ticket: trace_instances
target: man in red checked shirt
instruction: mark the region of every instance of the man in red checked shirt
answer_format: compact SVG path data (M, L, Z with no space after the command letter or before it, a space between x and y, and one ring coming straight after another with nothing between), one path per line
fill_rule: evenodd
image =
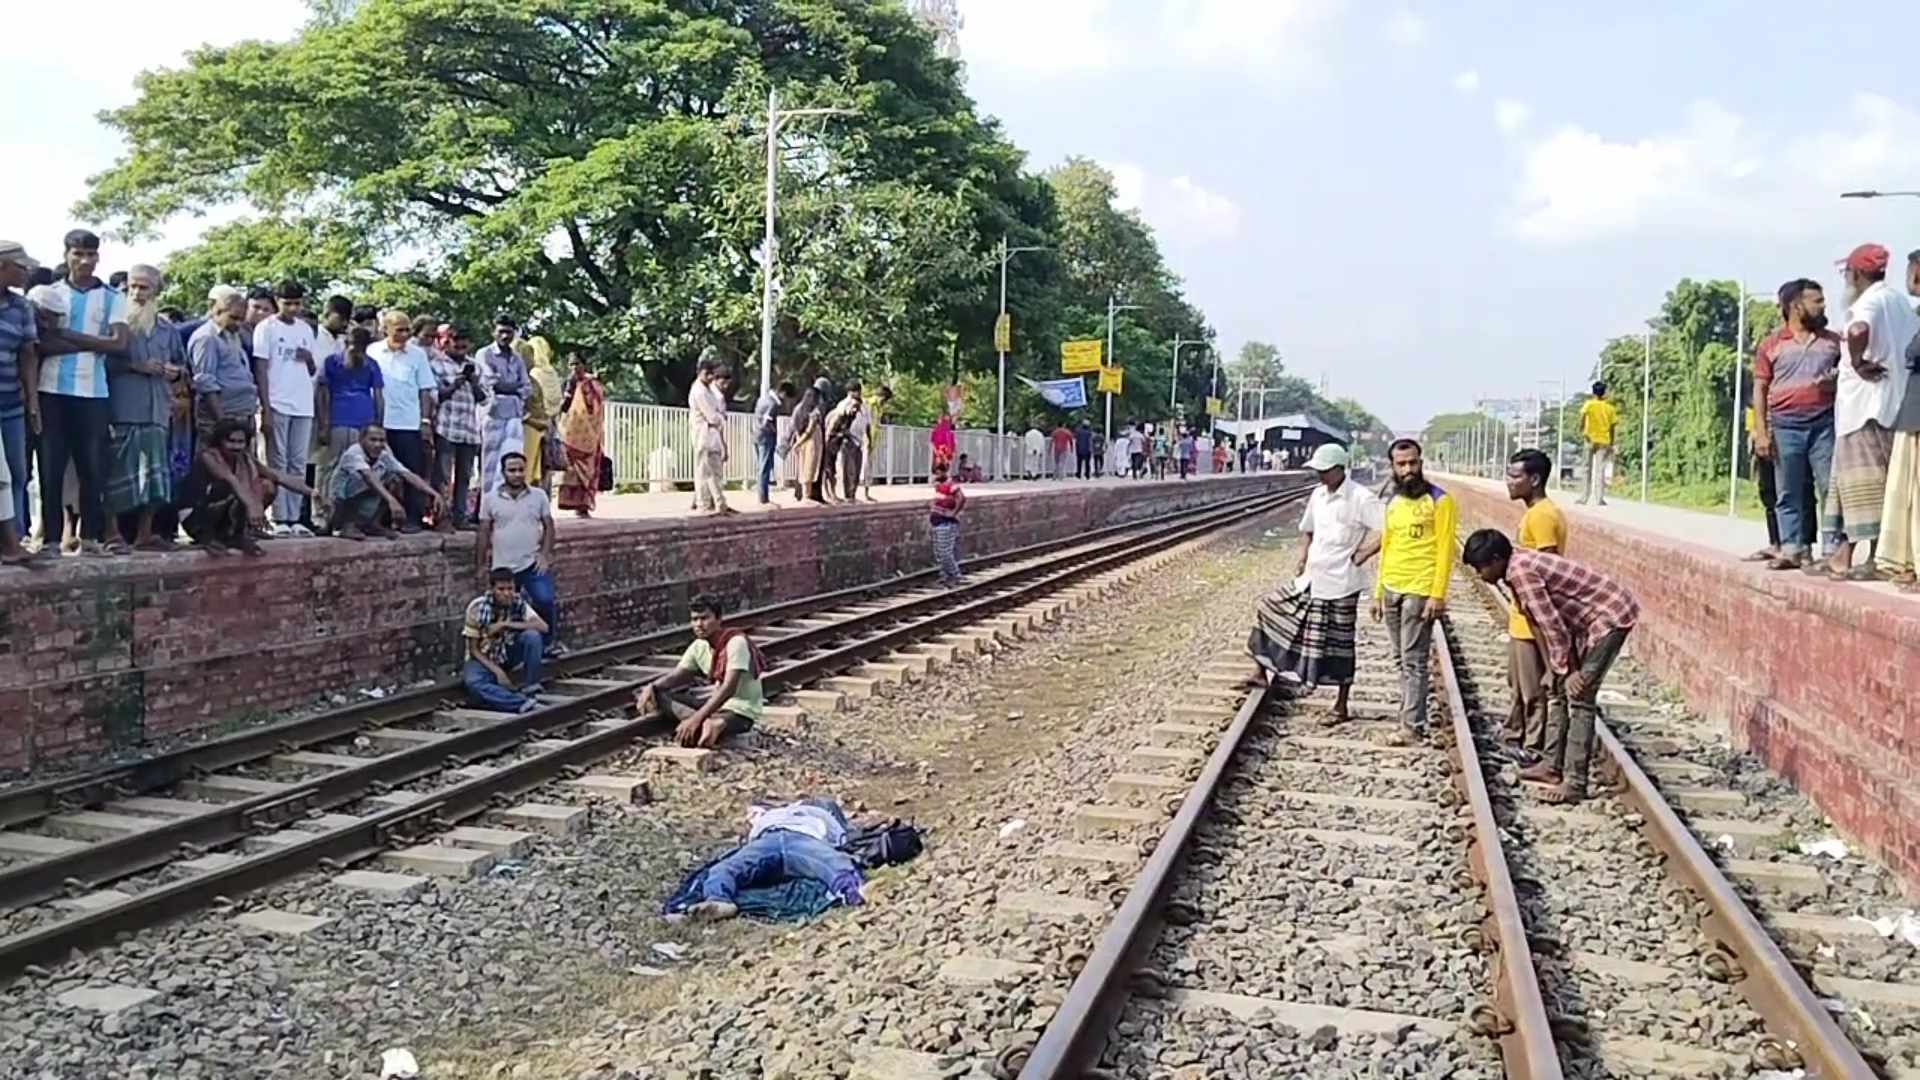
M1546 654L1554 688L1542 760L1520 772L1521 779L1547 786L1542 798L1549 803L1574 804L1586 798L1589 764L1595 740L1598 690L1641 614L1636 598L1620 583L1575 561L1547 553L1516 548L1497 530L1481 529L1468 538L1462 558L1485 582L1504 583L1531 625L1537 642Z

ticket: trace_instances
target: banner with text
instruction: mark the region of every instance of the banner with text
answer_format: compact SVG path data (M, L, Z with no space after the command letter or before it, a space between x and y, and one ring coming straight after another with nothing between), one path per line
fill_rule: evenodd
M1084 379L1077 378L1043 381L1037 381L1021 376L1015 376L1037 391L1047 403L1057 408L1067 409L1084 408L1088 402Z
M1119 367L1104 367L1100 369L1097 388L1098 392L1117 394L1123 393L1123 378L1124 370Z
M1103 361L1103 342L1098 339L1063 342L1061 347L1062 365L1062 374L1072 375L1093 373L1101 370Z
M1000 314L996 320L994 332L995 348L997 352L1011 352L1012 328L1011 318L1009 314Z
M1206 415L1218 417L1224 414L1224 403L1222 399L1215 397L1208 397L1206 400Z

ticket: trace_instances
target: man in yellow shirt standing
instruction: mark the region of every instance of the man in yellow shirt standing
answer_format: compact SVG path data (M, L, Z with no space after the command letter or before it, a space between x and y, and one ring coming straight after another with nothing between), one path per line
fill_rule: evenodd
M1442 615L1455 553L1458 508L1450 495L1424 479L1421 445L1413 439L1399 439L1390 446L1393 496L1386 507L1379 572L1372 601L1372 618L1385 621L1401 677L1400 742L1405 743L1425 736L1427 721L1430 646L1433 622Z
M1584 506L1591 498L1595 505L1604 506L1606 485L1614 458L1614 442L1619 410L1605 397L1607 390L1605 382L1596 382L1592 384L1592 397L1583 404L1580 413L1581 428L1587 444L1587 491L1577 502Z
M1537 755L1545 750L1549 697L1554 691L1546 682L1547 665L1525 616L1516 604L1510 608L1509 631L1510 684L1514 700L1506 728L1507 738ZM1564 556L1569 528L1563 511L1544 494L1552 466L1546 455L1538 449L1525 449L1513 455L1505 473L1508 496L1526 506L1516 534L1516 546Z

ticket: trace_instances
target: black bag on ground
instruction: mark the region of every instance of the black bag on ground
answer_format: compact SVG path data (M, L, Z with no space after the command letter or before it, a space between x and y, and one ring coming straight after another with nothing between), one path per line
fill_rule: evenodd
M910 823L904 823L897 819L858 826L849 832L844 849L863 869L908 862L923 851L923 830Z

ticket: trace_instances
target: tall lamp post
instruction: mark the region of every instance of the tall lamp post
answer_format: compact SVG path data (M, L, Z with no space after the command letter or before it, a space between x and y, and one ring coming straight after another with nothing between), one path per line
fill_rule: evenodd
M1733 400L1734 404L1730 434L1730 475L1727 513L1730 518L1735 515L1736 507L1744 399L1743 367L1745 362L1746 314L1747 295L1742 281L1739 285L1739 299L1737 312L1735 349L1736 359L1732 375L1734 386Z
M1181 348L1185 345L1198 344L1206 344L1205 339L1185 339L1177 335L1173 347L1172 370L1172 382L1170 386L1169 401L1169 408L1177 412L1177 383Z
M1105 362L1106 366L1114 366L1114 327L1116 314L1120 311L1138 309L1143 305L1131 304L1119 304L1116 297L1110 294L1107 315L1107 336ZM1106 395L1105 410L1105 438L1110 445L1112 436L1111 427L1113 394L1109 391Z
M994 457L994 480L1003 479L1006 473L1005 415L1006 365L1006 350L1002 347L996 323L996 341L998 360L996 447ZM999 319L1004 322L1008 315L1007 296L1008 264L1015 255L1046 250L1042 247L1032 246L1010 247L1008 238L1003 235L1000 252Z
M836 108L820 108L783 110L779 108L777 90L770 90L767 117L764 229L764 276L761 345L760 386L762 397L771 389L773 334L776 311L778 244L776 232L776 198L779 134L784 123L791 119L831 115L853 115L855 110Z

